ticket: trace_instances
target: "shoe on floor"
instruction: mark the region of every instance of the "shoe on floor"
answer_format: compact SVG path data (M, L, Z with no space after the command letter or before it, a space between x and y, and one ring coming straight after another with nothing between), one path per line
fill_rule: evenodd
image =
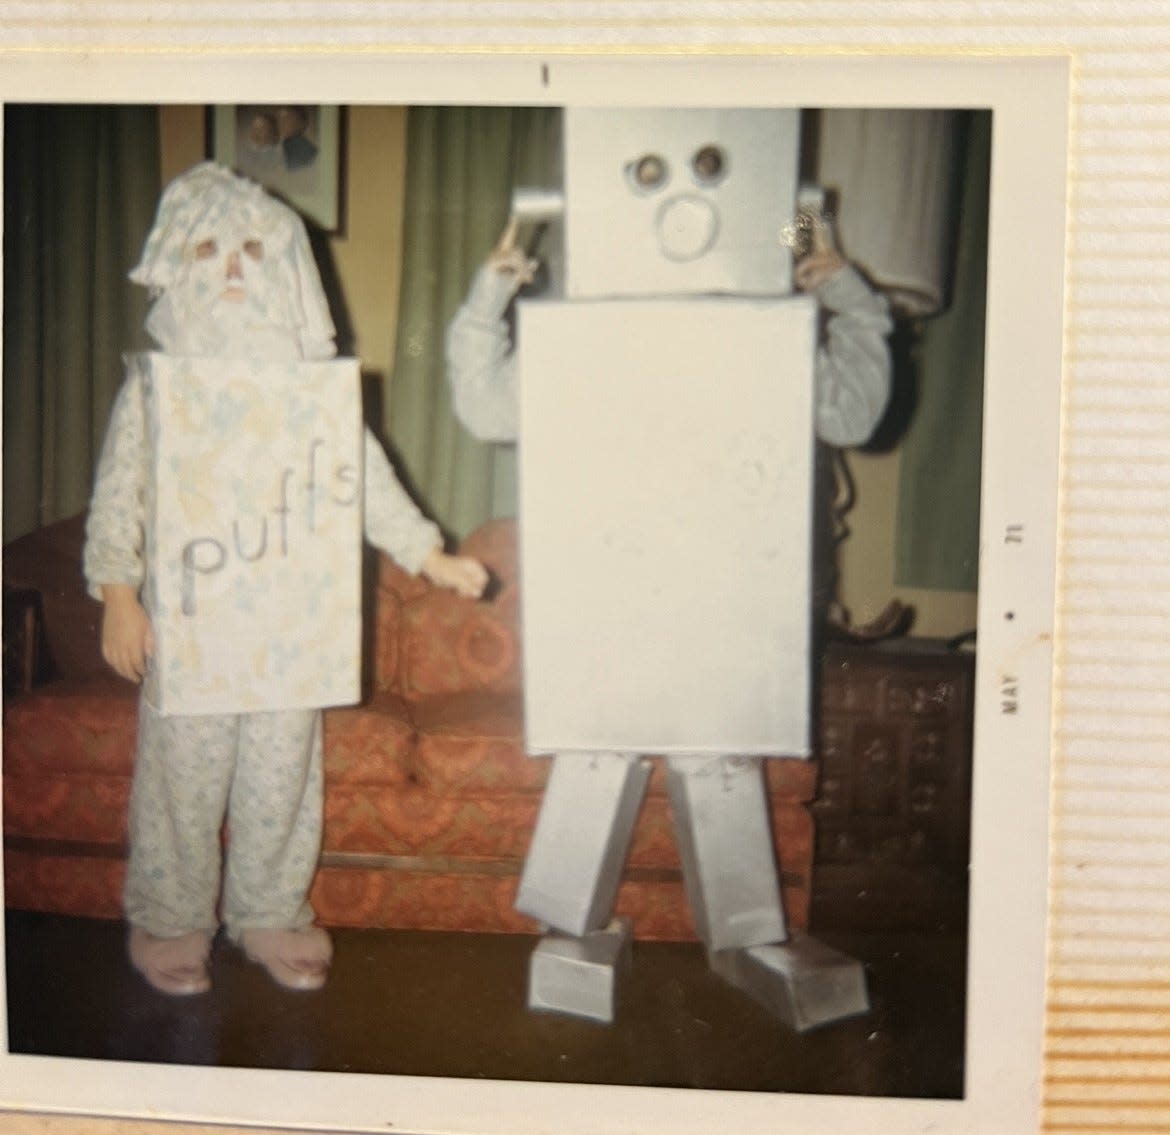
M239 942L247 957L265 968L274 981L288 989L302 991L319 990L326 982L332 955L332 943L329 934L321 927L307 926L293 929L249 928L241 932Z
M131 926L128 939L128 953L133 966L153 988L169 995L186 996L207 992L212 987L208 966L212 935L209 931L192 931L176 937L158 937L137 926Z

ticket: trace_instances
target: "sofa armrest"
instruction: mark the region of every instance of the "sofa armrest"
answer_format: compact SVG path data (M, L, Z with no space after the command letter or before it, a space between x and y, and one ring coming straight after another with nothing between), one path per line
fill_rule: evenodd
M110 672L102 657L100 642L101 605L87 594L81 563L86 519L83 513L47 526L8 543L3 550L4 581L7 586L33 589L40 593L47 650L59 676L78 681L105 676Z
M31 690L35 686L52 679L59 673L50 653L45 627L42 595L36 588L11 586L5 583L3 590L2 630L3 650L3 690L5 694Z

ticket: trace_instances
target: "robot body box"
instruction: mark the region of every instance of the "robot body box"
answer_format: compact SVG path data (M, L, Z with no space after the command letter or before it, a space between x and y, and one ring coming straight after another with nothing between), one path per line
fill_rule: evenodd
M632 301L530 302L520 307L520 523L527 744L531 752L599 751L809 755L811 530L815 304L809 299L682 298Z
M360 697L360 563L363 502L362 428L358 363L353 359L284 363L142 354L128 360L141 376L150 465L147 511L148 594L157 647L147 678L147 698L164 714L236 713L349 704Z

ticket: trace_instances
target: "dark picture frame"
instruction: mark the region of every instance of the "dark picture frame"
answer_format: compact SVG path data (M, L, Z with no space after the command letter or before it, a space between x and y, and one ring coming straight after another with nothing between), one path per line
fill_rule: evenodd
M342 113L339 106L288 104L229 104L214 107L210 114L210 145L212 158L255 180L296 208L309 222L326 233L339 233L341 222Z

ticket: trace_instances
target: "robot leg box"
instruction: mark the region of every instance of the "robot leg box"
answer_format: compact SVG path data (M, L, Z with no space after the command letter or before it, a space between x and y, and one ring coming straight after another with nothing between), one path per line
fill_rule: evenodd
M869 1008L863 965L857 961L812 938L797 935L785 943L712 953L710 957L712 968L732 984L743 990L796 1031L804 1032L820 1026L866 1013Z
M530 962L528 1007L534 1010L564 1013L610 1023L614 1017L619 982L632 965L631 928L628 920L615 919L605 928L580 937L569 937L553 934L544 938L535 949Z
M668 760L667 783L688 898L697 931L710 950L717 951L783 941L786 933L773 840L769 821L761 761L752 759L687 757Z
M603 927L610 917L629 844L650 773L650 763L634 755L606 753L566 753L555 757L515 902L516 909L566 933L578 936Z

